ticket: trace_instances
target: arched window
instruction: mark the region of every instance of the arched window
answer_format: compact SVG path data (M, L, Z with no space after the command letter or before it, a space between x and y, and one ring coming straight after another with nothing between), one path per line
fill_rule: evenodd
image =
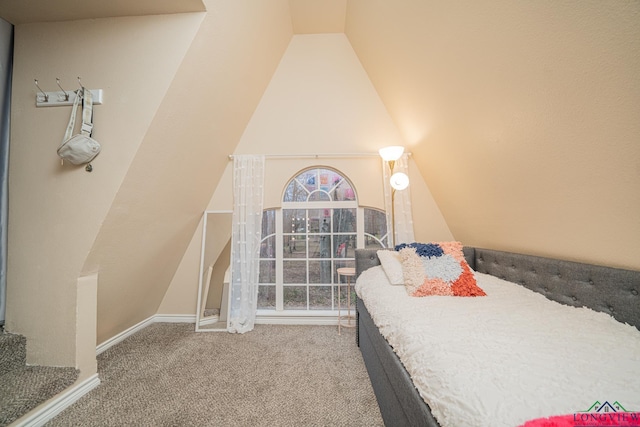
M326 167L316 167L302 171L287 183L284 189L281 209L268 209L263 212L258 315L265 310L303 316L307 315L332 314L337 308L337 269L341 267L355 267L354 252L356 248L382 248L387 239L385 213L381 210L358 206L357 195L354 187L342 173ZM346 290L341 296L346 301Z

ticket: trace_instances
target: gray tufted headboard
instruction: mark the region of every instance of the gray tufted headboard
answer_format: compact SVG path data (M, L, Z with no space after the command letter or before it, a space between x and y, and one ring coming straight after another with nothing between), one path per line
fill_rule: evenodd
M470 247L464 247L464 254L468 263L475 271L492 275L519 284L544 295L550 299L568 305L583 306L612 315L616 320L633 325L640 330L640 271L626 270L522 254ZM358 249L356 253L356 276L366 269L380 264L375 249Z

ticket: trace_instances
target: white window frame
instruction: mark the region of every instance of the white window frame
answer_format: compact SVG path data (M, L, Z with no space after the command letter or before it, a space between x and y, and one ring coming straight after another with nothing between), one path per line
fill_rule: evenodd
M275 236L275 258L261 258L261 260L275 261L275 284L264 284L259 286L275 286L275 309L258 309L256 323L283 324L337 324L336 288L335 277L332 263L331 284L321 284L320 286L330 286L332 310L309 309L309 287L315 285L308 283L308 270L307 272L307 284L291 284L291 286L307 286L307 309L284 309L284 288L290 284L284 284L284 261L292 259L284 257L284 236L295 233L284 233L283 210L305 210L332 209L356 209L356 231L347 233L356 235L356 248L364 248L366 235L376 239L383 248L387 238L386 234L379 239L365 231L365 208L383 212L383 210L358 205L357 191L345 174L335 169L324 166L315 166L299 172L285 183L285 189L303 172L316 169L327 169L335 171L350 185L354 192L355 200L337 201L305 201L287 202L283 201L280 208L264 209L275 211L275 231L264 239ZM336 259L332 246L331 255L327 260L332 262ZM343 260L355 262L355 258L351 256ZM346 284L342 284L342 293L346 293ZM304 260L309 263L309 252ZM309 235L308 227L303 234ZM331 235L337 235L332 230ZM350 284L353 290L354 282ZM342 306L342 311L346 310Z

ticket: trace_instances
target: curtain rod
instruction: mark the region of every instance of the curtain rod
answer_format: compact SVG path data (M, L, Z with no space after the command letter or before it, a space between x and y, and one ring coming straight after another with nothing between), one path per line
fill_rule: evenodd
M264 155L266 159L302 159L309 158L313 159L330 158L353 158L376 157L380 157L379 153L375 152L376 153L335 153L313 154L270 154ZM235 156L232 154L228 156L229 160L232 160ZM411 156L411 153L404 153L410 156Z

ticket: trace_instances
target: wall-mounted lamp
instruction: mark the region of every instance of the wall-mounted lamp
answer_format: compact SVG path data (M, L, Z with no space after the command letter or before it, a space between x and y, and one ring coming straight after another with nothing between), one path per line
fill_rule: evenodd
M401 158L404 152L404 147L400 146L389 146L380 149L379 153L382 158L387 164L389 168L391 191L391 223L390 238L391 246L395 247L395 194L396 190L403 190L407 188L409 184L409 178L405 173L401 172L394 173L395 163L397 160Z

